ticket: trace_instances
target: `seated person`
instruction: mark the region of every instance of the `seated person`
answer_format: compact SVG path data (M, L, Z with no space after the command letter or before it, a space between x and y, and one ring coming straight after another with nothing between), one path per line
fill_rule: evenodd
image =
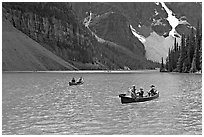
M125 96L130 97L131 97L131 91L132 93L131 88L129 88L128 91L127 91Z
M148 93L149 96L152 96L156 94L156 90L154 85L149 86L151 87L150 91Z
M139 97L143 97L144 91L145 90L141 87L140 86L140 91L138 92L139 96Z
M77 83L82 83L83 82L83 78L81 77L80 77Z
M75 78L73 77L71 81L73 83L75 83Z
M135 85L133 85L131 91L131 96L132 98L136 98L137 94L136 96L136 89Z

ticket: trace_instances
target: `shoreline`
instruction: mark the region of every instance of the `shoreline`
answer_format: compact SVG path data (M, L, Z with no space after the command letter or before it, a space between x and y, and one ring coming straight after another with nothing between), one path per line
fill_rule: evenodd
M161 72L158 70L157 69L153 70L149 69L151 70L144 69L146 70L76 70L60 71L2 71L2 75L4 73L74 73L72 74L77 73L75 74L80 73L78 74L82 73L85 74L85 73L89 74L94 73L101 74L99 73L106 74L118 74L116 73L120 74L118 73L122 74L137 73L146 73L144 72L148 73L157 72L162 73L177 74L189 74L198 75L202 75L202 73L200 72L191 73L187 73L171 72Z
M2 71L2 73L135 73L150 72L160 72L157 70L72 70L72 71L70 70L68 71Z

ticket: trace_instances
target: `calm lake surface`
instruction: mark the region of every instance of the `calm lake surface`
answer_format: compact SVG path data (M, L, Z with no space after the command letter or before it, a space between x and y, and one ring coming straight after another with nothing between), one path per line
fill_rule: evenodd
M125 135L134 134L143 134L147 135L164 134L189 134L193 135L198 134L202 135L202 76L195 74L163 73L148 71L141 72L121 73L60 73L2 73L2 134L26 134L30 135L49 134L68 134L91 135L95 134L104 135L121 134ZM142 87L147 91L150 85L154 84L160 92L160 97L152 101L126 104L121 104L120 99L118 95L125 92L134 83L137 88ZM83 76L85 83L79 86L68 86L69 80L73 77L80 78L78 77Z

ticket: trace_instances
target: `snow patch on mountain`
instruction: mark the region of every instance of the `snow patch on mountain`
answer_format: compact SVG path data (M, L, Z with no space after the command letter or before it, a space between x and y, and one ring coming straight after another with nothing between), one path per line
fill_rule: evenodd
M169 48L173 48L172 47L174 44L175 37L177 42L180 46L181 38L181 36L179 35L175 29L179 24L185 24L190 25L187 21L185 16L184 16L179 19L176 18L174 13L166 6L164 2L161 2L162 7L163 8L161 9L166 11L168 15L167 19L172 27L172 29L169 33L169 35L168 37L164 37L159 35L155 32L154 31L146 38L141 35L130 25L131 30L134 35L144 44L146 52L146 58L153 61L160 62L161 64L161 58L163 57L165 63L165 58L167 57ZM152 26L161 25L165 26L167 24L162 23L162 19L153 19L153 21ZM156 9L154 10L155 14L154 16L158 15L158 13ZM155 4L158 5L160 4L156 2ZM174 36L177 35L178 37ZM138 26L139 28L139 25Z
M172 30L169 32L169 36L170 35L174 37L174 35L175 33L179 35L176 31L175 29L178 24L179 24L179 20L178 20L170 9L166 6L164 2L161 2L162 7L164 8L168 15L167 20L170 22L168 23L172 26Z
M187 17L183 16L179 18L179 24L181 24L190 25L189 21L188 23L186 18Z
M92 12L90 12L89 16L84 19L83 23L85 26L85 27L89 28L89 24L91 23L92 16Z
M161 2L162 8L162 9L166 11L168 15L167 20L168 20L170 25L172 26L172 30L169 32L169 36L165 38L165 37L159 35L155 32L153 32L144 40L147 42L143 43L145 47L146 53L146 58L153 61L160 62L161 62L161 58L164 57L164 63L165 61L166 56L167 58L169 48L171 48L174 44L174 42L175 38L176 38L179 45L180 45L180 40L181 42L180 35L176 32L175 28L180 24L188 24L188 23L185 19L185 17L183 17L179 19L176 18L174 13L166 6L164 2ZM153 25L164 25L161 21L163 20L159 19L157 20L153 20L152 26ZM175 35L179 36L179 38L175 37ZM158 5L160 4L158 3L154 3ZM155 13L156 15L156 12Z
M92 32L92 35L94 35L98 42L103 43L107 42L103 39L97 36L96 34Z
M135 37L136 37L144 44L146 41L144 36L138 34L138 33L132 26L131 24L130 26L131 30Z
M91 10L89 16L84 19L83 24L84 24L87 29L88 27L88 29L92 34L92 35L96 37L94 38L96 38L98 42L102 43L107 42L105 40L99 37L92 31L91 30L89 27L89 26L92 21L93 12L92 14Z
M159 5L159 2L155 2L156 5Z
M171 48L174 44L174 39L176 39L172 36L166 37L167 38L158 35L156 32L152 32L150 36L146 38L146 42L144 44L146 52L146 58L153 61L160 62L161 62L161 58L164 57L164 60L167 56L169 48ZM177 39L177 41L180 45L180 39ZM164 61L165 63L165 60Z
M189 26L190 25L187 21L186 17L184 16L183 16L178 19L176 17L174 13L166 6L164 2L161 2L162 8L163 9L167 12L168 15L167 20L168 20L170 25L172 26L172 30L169 32L169 36L165 38L166 37L160 36L155 32L152 32L149 37L146 38L146 42L144 43L143 43L145 47L146 53L146 58L152 60L152 61L161 62L161 58L164 57L164 60L167 56L169 48L171 48L174 44L175 37L177 42L180 46L181 39L181 35L177 33L178 32L174 29L180 24L185 24ZM153 20L153 25L162 25L162 23L160 19L156 20ZM158 3L154 3L157 4L158 6ZM174 36L177 35L178 37Z
M157 16L159 14L157 10L155 9L154 8L155 15L153 16Z
M162 23L162 19L161 18L157 20L153 19L153 23L151 25L155 26L159 25L166 26L166 24Z

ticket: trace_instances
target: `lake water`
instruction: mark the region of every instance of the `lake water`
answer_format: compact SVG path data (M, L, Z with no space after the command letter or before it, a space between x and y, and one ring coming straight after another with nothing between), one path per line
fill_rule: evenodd
M162 73L151 71L129 72L107 73L100 72L96 73L2 73L2 134L25 134L29 135L50 134L86 135L87 134L92 135L96 134L103 135L116 135L120 134L127 135L131 134L144 135L150 135L160 134L164 135L187 134L195 135L196 134L202 134L202 76L194 74ZM142 87L147 91L150 85L154 84L160 93L160 97L152 101L126 104L121 104L120 99L118 95L125 92L134 83L137 88ZM73 77L80 78L78 77L83 76L85 83L79 86L68 86L69 80Z

